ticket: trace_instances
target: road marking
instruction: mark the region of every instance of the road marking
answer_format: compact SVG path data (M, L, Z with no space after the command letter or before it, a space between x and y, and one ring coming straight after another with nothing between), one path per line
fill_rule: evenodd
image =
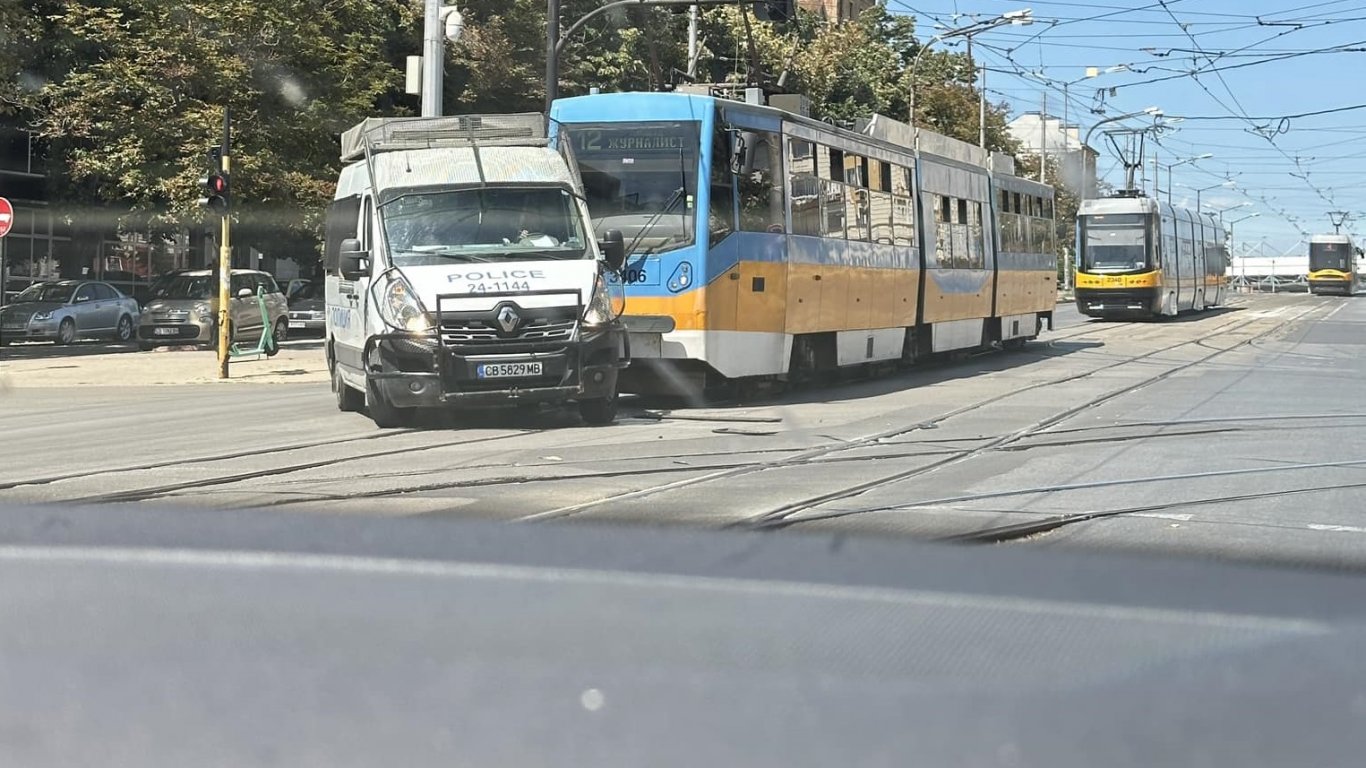
M1188 522L1193 518L1193 514L1175 513L1144 512L1146 513L1133 513L1130 517L1139 517Z
M1311 530L1319 531L1332 532L1366 533L1366 527L1343 525L1315 524L1308 524L1306 527Z

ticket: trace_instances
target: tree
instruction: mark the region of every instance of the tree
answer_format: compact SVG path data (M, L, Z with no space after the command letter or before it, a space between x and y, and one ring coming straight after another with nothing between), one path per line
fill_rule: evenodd
M398 0L190 0L173 4L157 0L124 0L116 4L72 1L52 7L41 33L51 46L49 81L38 94L36 125L62 163L56 195L120 203L143 224L197 217L198 180L208 167L207 148L219 143L224 109L231 109L234 123L233 196L246 235L270 243L278 229L314 231L338 170L335 135L369 114L401 85L389 46L395 29L409 29L416 18L412 4Z

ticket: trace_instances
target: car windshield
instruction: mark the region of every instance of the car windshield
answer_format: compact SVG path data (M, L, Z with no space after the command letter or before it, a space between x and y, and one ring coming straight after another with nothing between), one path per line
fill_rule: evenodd
M54 283L52 284L42 284L34 285L23 291L16 297L15 302L50 302L65 303L70 301L77 285L64 283Z
M293 288L290 297L290 301L299 300L304 300L323 299L325 295L324 284L320 282L312 281L296 284Z
M556 187L484 187L467 189L401 192L380 205L380 213L389 248L396 265L402 266L449 261L475 262L501 260L580 259L593 255L586 245L578 201L567 191Z
M206 275L180 275L154 286L151 292L151 299L178 300L208 300L216 298L218 293L218 283L216 276Z

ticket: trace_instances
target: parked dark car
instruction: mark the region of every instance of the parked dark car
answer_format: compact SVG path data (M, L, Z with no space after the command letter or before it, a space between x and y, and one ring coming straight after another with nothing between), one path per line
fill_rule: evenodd
M325 297L323 280L309 280L305 281L293 281L290 287L288 325L291 333L305 333L321 335L325 333Z

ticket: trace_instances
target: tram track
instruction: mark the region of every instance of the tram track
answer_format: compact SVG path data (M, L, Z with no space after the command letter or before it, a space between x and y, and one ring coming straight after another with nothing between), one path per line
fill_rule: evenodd
M849 510L800 518L794 516L825 504L861 495L867 492L971 460L991 451L1004 449L1088 410L1166 379L1247 345L1254 339L1263 337L1280 330L1273 326L1252 337L1144 378L1137 382L1109 391L1033 423L1013 433L938 461L786 504L775 509L737 521L729 526L756 529L775 529L820 520L853 516L873 510ZM1194 339L1188 340L1154 352L1132 358L1134 362L1173 349L1186 346L1199 346L1208 339L1229 331L1229 327L1220 327ZM1300 320L1319 308L1311 307L1286 320L1293 322ZM1239 329L1261 319L1254 317L1237 323Z
M602 506L625 501L633 501L771 470L799 466L837 453L873 446L887 440L921 430L934 428L942 423L1028 392L1090 377L1107 370L1152 358L1257 322L1260 318L1246 318L1235 316L1196 338L1164 346L1139 355L1114 361L1074 374L1038 382L968 404L928 419L836 443L818 446L787 458L724 469L694 478L687 478L657 486L612 495L519 517L518 522L538 522L572 517ZM959 450L938 461L863 484L816 496L762 515L749 517L736 525L772 525L772 514L780 519L812 506L863 492L873 487L927 472L1021 439L1028 434L1012 433L973 448ZM1102 399L1068 410L1026 430L1030 435L1081 411L1150 383L1146 381L1110 394ZM648 469L640 475L652 474Z

